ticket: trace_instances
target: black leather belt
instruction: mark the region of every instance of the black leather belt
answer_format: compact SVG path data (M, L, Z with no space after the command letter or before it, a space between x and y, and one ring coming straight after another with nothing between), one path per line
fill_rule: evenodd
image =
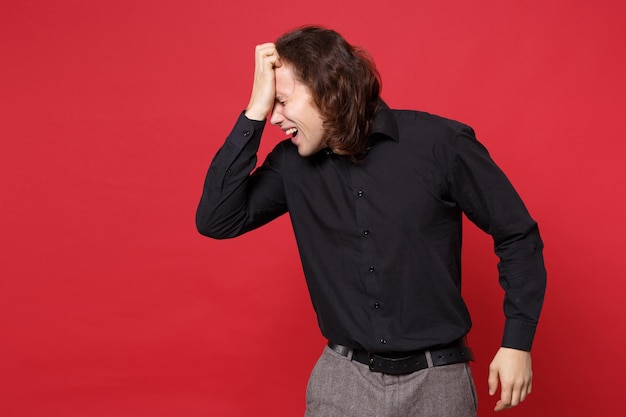
M361 349L352 349L348 347L329 342L328 346L336 352L348 358L351 350L352 352L352 359L363 364L368 365L371 371L376 372L393 375L399 375L412 373L429 367L426 355L427 350L406 352L384 352L374 353ZM474 360L473 354L470 348L462 344L462 342L458 342L438 349L429 350L432 360L433 366L441 366L470 361Z

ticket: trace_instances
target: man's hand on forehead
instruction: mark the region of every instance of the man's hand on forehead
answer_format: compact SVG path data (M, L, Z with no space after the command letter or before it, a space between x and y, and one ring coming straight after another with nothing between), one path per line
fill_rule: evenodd
M246 117L253 120L265 120L271 111L276 99L275 86L275 76L274 69L282 66L282 64L274 43L265 43L256 46L255 53L255 68L254 81L250 100L245 113Z
M281 66L280 58L274 43L264 43L256 46L256 54L257 64L259 64L259 59L265 60L267 63L272 65L272 68L279 67Z

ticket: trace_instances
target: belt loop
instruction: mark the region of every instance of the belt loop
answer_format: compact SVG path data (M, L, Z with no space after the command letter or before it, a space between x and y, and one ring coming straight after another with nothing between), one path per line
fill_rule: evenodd
M431 351L429 350L424 351L426 359L428 366L428 368L432 368L434 367L432 358Z

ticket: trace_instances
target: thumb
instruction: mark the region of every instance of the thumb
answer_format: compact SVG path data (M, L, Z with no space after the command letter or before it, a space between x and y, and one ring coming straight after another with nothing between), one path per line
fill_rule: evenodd
M489 391L489 395L492 396L496 393L498 387L499 381L499 375L498 368L497 368L492 365L489 369L488 383Z

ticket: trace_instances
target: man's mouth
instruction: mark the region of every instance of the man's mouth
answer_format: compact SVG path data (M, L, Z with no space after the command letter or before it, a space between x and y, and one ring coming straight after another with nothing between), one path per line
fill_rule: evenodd
M285 133L289 136L295 137L297 135L298 131L298 129L296 128L290 128L285 131Z

